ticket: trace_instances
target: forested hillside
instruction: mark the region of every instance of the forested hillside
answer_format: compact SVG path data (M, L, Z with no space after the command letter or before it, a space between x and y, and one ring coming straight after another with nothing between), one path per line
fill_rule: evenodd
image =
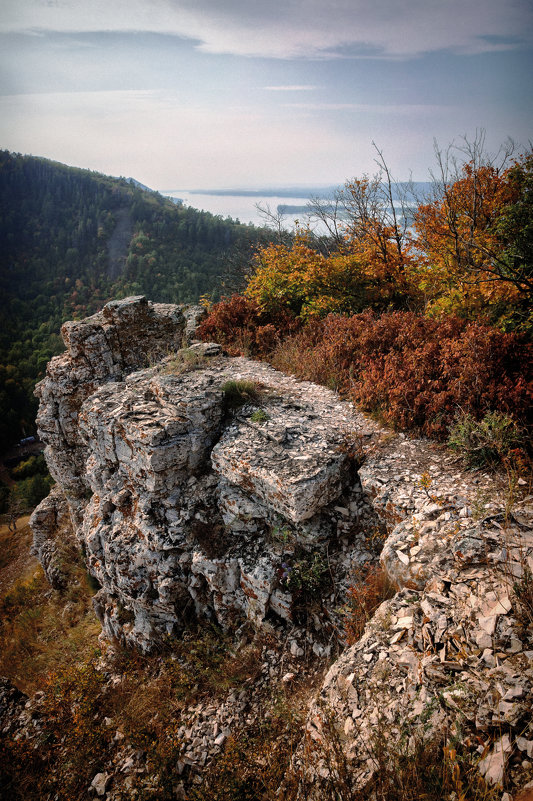
M225 258L230 251L250 253L250 245L265 237L265 231L190 208L177 206L157 193L144 190L125 179L117 179L38 158L4 152L0 152L0 288L2 299L0 322L0 450L24 436L33 434L36 406L32 390L51 356L61 351L60 326L65 320L84 317L100 308L108 299L143 293L155 301L181 303L197 302L202 293L218 298Z

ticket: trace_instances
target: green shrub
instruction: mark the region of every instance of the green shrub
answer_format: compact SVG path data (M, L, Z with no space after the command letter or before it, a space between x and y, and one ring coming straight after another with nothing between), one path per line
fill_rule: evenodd
M301 593L312 597L317 596L320 590L328 583L329 577L329 572L328 567L323 558L322 554L316 552L311 554L306 554L295 560L292 564L286 563L282 565L283 573L281 579L281 583L289 590L294 593Z
M44 476L48 476L48 468L43 453L31 456L26 460L21 462L12 470L12 474L15 480L27 479L37 474L41 474Z
M520 432L514 420L506 414L498 412L489 412L478 422L470 413L462 413L451 428L448 440L449 447L459 452L470 466L477 467L495 465L510 457L512 450L520 446L521 440Z
M264 410L260 409L253 413L250 417L251 422L262 423L267 422L270 418L268 414Z

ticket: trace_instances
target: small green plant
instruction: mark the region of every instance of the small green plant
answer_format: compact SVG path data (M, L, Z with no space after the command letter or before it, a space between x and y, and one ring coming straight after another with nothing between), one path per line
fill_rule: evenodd
M250 421L257 423L263 423L268 421L271 417L263 410L258 408L250 417Z
M482 420L478 421L469 413L464 413L458 416L449 433L448 443L449 447L461 453L468 465L475 467L491 466L499 463L510 457L511 451L519 447L521 440L520 431L514 420L506 414L498 412L490 412L484 416Z
M190 348L183 348L176 353L174 357L164 365L162 372L168 375L178 375L205 367L207 360L203 353L194 350Z
M228 380L223 384L221 388L224 394L224 398L227 409L234 410L248 403L257 403L260 397L260 388L256 382L248 380Z
M315 552L311 554L307 554L296 560L292 564L286 563L282 564L282 575L280 580L282 585L292 592L304 594L312 597L317 595L327 582L329 578L329 572L328 567L321 553Z
M289 528L285 526L274 526L271 531L270 535L273 541L279 543L284 547L291 545L295 542L295 535L293 531Z

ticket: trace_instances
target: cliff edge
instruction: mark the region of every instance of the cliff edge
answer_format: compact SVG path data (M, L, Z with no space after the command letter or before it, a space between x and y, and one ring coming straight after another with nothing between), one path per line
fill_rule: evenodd
M282 375L263 364L224 356L219 345L190 342L195 316L173 307L132 298L108 304L98 316L62 327L67 353L53 359L37 391L40 401L38 424L57 489L32 515L36 549L53 583L60 587L61 578L54 562L54 515L64 514L65 502L88 568L101 586L94 603L106 637L148 651L184 630L192 618L215 621L222 629L235 630L244 620L290 644L290 656L296 662L307 652L322 660L343 651L330 667L310 709L303 737L280 797L297 784L300 799L341 796L341 778L349 789L377 798L380 765L376 757L379 736L405 744L405 758L416 759L417 750L455 737L475 754L480 775L508 801L533 778L533 693L531 591L533 562L532 497L516 486L512 510L496 477L463 473L456 460L436 445L384 431L326 389ZM342 607L355 569L376 560L382 533L386 536L380 562L399 591L379 608L358 642L344 649ZM201 780L202 767L221 746L198 753L195 744L203 728L185 732L187 763ZM310 612L304 603L314 575L320 601ZM223 713L213 709L210 725Z

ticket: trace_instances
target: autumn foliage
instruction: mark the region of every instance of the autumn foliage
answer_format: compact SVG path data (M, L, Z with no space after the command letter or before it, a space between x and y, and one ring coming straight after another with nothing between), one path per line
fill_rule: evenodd
M420 287L427 296L430 308L434 311L463 311L471 316L485 313L487 309L499 310L502 317L529 295L533 287L531 265L524 264L518 249L513 246L519 232L511 230L508 224L515 208L520 204L524 184L531 181L533 162L530 154L524 161L503 172L489 165L475 167L471 162L463 165L461 178L450 185L445 185L442 191L432 203L420 205L415 216L416 243L419 253L416 271ZM531 197L526 200L531 207Z
M272 244L259 250L255 260L255 271L246 288L246 296L255 301L262 310L273 312L288 310L305 320L331 313L350 313L368 308L383 309L392 304L404 305L408 297L417 295L416 287L410 285L406 269L407 255L400 256L392 244L392 230L378 224L363 238L347 239L339 249L328 255L321 254L313 245L312 240L306 232L299 232L290 245Z
M224 345L228 355L246 355L263 356L273 351L284 335L294 332L300 327L300 322L290 310L286 309L276 311L263 310L256 301L239 295L234 295L213 306L206 320L202 322L198 329L198 336L204 340L214 340Z
M365 310L410 309L437 316L442 312L472 319L484 318L504 330L527 330L533 327L530 298L533 288L533 154L529 153L506 166L485 160L475 147L471 160L456 168L452 180L444 174L442 182L435 183L432 198L419 201L416 209L403 197L401 210L397 210L389 174L388 193L383 187L381 172L375 178L351 179L337 195L335 207L341 209L333 221L319 208L320 218L334 234L325 249L309 230L298 229L293 239L259 248L255 258L255 269L244 294L255 301L263 312L289 310L305 321L332 313L350 314Z
M383 421L402 429L410 430L443 440L458 413L470 413L477 419L490 411L506 412L521 424L527 424L533 387L531 371L533 346L518 334L501 332L490 326L450 316L434 319L412 312L390 312L379 314L368 311L351 316L330 315L324 319L313 321L291 336L283 338L283 331L278 331L271 341L276 343L268 358L276 368L339 390L362 408L378 414ZM221 303L204 325L203 333L221 341L240 343L246 338L253 339L249 328L217 329L216 320L225 319L226 303Z
M340 216L328 217L330 206L316 206L318 216L331 234L325 243L302 228L291 238L259 248L255 258L255 270L243 294L217 304L201 328L201 338L222 341L229 353L245 353L269 359L276 367L336 389L392 426L444 440L459 414L479 420L491 412L507 415L522 429L530 425L532 344L531 291L533 287L533 156L531 152L509 164L508 153L500 163L483 157L479 139L466 148L471 157L463 165L440 159L442 181L435 183L433 195L412 211L404 198L401 212L396 210L393 184L383 160L381 173L373 178L353 179L336 195L334 208Z

